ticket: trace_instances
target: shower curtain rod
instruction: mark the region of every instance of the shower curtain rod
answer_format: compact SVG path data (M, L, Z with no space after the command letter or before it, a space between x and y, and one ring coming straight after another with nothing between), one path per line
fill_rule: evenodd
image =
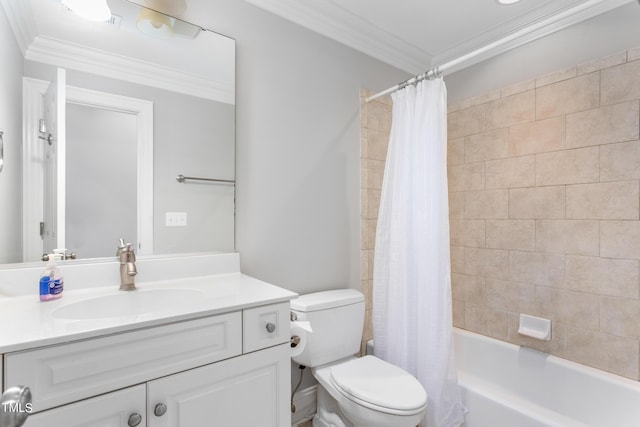
M503 52L524 43L522 40L518 42L518 38L526 38L527 42L533 40L528 35L533 34L535 39L541 36L534 36L539 31L544 31L546 27L553 27L567 19L573 15L587 11L591 8L597 8L598 5L606 0L588 0L580 4L548 18L531 25L468 53L439 66L417 75L412 78L383 91L366 98L365 101L369 102L388 94L392 93L409 85L425 79L434 77L439 72L443 72L453 67L489 52L495 51L484 58L485 59ZM516 45L500 50L497 49L515 41ZM624 4L633 0L618 0L617 3Z
M408 85L416 83L422 80L435 77L438 73L442 73L448 69L468 61L473 58L505 44L522 35L520 31L509 36L505 37L459 57L439 66L417 75L409 79L383 91L373 95L365 99L366 103L381 97L402 89Z

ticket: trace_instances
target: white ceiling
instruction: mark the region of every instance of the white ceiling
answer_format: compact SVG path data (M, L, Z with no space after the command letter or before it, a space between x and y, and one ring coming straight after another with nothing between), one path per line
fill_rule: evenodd
M543 36L629 3L636 0L524 0L512 5L499 5L496 0L266 0L245 0L250 3L413 74L418 74L430 68L444 64L482 48L489 47L483 53L449 68L449 71L455 71Z

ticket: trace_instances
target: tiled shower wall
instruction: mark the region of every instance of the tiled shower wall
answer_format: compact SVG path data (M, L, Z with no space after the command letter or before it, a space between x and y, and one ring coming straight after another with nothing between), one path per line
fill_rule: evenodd
M385 161L391 126L391 115L392 103L389 95L367 103L364 99L374 93L366 90L361 90L361 100L361 284L366 303L366 314L363 335L362 349L363 355L367 339L372 339L371 314L373 267L373 251L375 243L375 235Z
M513 85L448 107L450 213L454 325L465 329L546 352L636 380L640 378L640 48ZM385 101L363 105L362 182L362 284L366 295L370 296L372 255L383 158L380 138L385 134L390 105ZM553 321L552 341L545 342L524 338L517 333L519 312L547 318ZM370 335L370 327L365 327L365 338Z

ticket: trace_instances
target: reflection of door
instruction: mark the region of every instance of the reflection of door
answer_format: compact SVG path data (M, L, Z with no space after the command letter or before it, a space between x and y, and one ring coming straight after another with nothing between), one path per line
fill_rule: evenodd
M44 189L43 224L42 228L43 248L44 253L52 253L54 248L65 248L65 176L64 172L65 150L65 125L66 79L65 70L59 68L55 78L50 84L44 96L44 104L43 111L46 134L51 135L44 140L44 174L43 178Z

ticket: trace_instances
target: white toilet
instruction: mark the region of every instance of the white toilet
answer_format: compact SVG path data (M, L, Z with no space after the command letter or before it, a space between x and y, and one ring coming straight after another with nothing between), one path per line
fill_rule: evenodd
M314 427L414 427L423 419L427 403L427 395L421 384L407 372L373 356L357 358L353 355L359 352L364 318L364 297L360 292L350 289L344 289L303 295L291 301L292 318L310 323L312 332L307 334L306 345L300 355L293 357L294 362L312 368L312 373L319 383L317 412L313 420Z

